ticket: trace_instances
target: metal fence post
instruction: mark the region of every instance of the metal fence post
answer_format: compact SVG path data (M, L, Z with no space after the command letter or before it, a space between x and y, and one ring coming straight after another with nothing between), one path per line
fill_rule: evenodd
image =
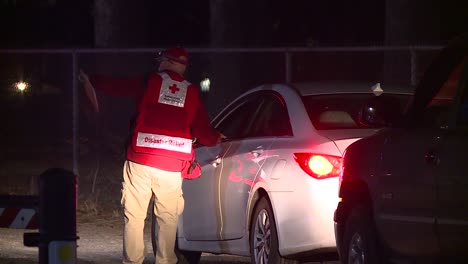
M410 64L411 74L410 78L411 86L414 87L416 86L417 82L417 56L414 48L412 47L410 47Z
M77 74L78 70L77 63L77 51L73 49L72 54L72 83L73 107L72 120L73 124L72 125L73 129L72 133L73 139L73 172L75 175L79 175L78 168L78 139L79 119L78 121L79 115L79 102L77 82Z

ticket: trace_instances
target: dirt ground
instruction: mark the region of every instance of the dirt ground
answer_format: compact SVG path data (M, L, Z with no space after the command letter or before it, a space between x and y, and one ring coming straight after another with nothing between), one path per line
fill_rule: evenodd
M92 220L84 218L80 218L77 224L77 234L79 238L77 241L77 252L78 264L108 264L121 263L122 249L122 220L117 218L107 219L96 219ZM38 248L34 247L25 247L23 244L23 234L26 232L36 232L36 230L8 229L0 229L0 264L25 264L38 263ZM203 254L201 263L250 263L250 258L229 256L224 255L220 256L209 254ZM150 233L147 229L145 239L147 247L147 254L144 264L154 263L154 258L152 253Z
M88 215L79 215L77 219L77 234L79 238L77 241L77 264L116 264L121 263L123 222L121 217L109 215L105 217L91 217ZM25 247L23 244L23 234L27 232L37 232L37 230L11 229L0 228L0 264L29 264L38 263L38 247ZM247 263L251 263L250 258L246 257L223 255L217 255L206 253L202 254L201 264L216 263L232 264ZM150 233L150 224L147 220L145 235L145 240L147 248L147 254L144 264L150 264L154 263L154 258L152 251ZM322 264L338 264L338 261L324 262ZM316 264L319 262L309 262Z

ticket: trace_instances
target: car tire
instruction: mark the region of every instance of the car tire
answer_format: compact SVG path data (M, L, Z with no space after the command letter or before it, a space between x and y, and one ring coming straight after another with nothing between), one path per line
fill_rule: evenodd
M378 239L369 209L363 206L357 206L351 210L350 214L346 221L343 242L342 252L340 252L341 260L342 264L378 264L383 262L379 254Z
M175 249L174 250L178 259L178 264L197 264L200 262L201 256L201 252L192 251L180 250L178 247L178 242L176 237ZM157 221L156 216L153 212L152 214L151 225L151 239L153 252L154 256L156 256L157 248L157 234L156 230L158 229L158 225ZM149 208L153 208L152 206Z
M250 231L250 243L251 263L262 264L293 264L300 263L299 261L290 259L284 258L279 254L279 245L278 241L277 230L273 213L270 203L265 197L262 197L256 205L251 222Z

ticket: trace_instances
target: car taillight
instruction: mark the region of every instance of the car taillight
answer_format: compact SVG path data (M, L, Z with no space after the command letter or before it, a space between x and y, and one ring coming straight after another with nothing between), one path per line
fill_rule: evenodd
M296 161L303 170L308 174L313 177L317 179L321 179L340 176L342 159L341 157L308 153L294 153L294 157Z

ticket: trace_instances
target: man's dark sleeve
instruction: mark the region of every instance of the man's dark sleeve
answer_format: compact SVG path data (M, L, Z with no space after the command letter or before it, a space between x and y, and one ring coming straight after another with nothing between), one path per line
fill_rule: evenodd
M206 110L205 106L197 90L196 94L197 100L196 114L195 113L191 128L193 137L198 139L201 144L207 146L211 146L215 145L219 143L220 137L220 133L214 129L212 127L209 120L208 114Z

